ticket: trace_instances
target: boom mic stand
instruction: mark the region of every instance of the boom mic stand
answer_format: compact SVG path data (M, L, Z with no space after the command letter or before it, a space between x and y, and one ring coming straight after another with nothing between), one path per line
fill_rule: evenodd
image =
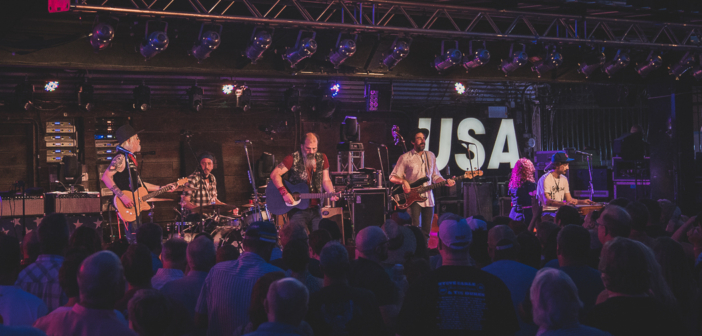
M259 219L263 220L264 216L263 215L263 211L267 212L266 213L266 217L270 222L270 215L267 209L261 210L259 197L258 192L255 181L255 174L254 176L251 160L248 149L248 144L252 144L252 142L248 140L243 140L244 148L247 160L249 181L251 184L254 196L254 204L255 212L258 213ZM252 150L253 153L253 147Z

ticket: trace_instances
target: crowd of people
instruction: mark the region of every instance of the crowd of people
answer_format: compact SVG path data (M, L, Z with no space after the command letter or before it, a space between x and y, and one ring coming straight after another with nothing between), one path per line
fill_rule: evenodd
M69 226L63 214L49 214L21 243L12 236L0 234L0 335L393 335L701 335L700 303L702 228L697 217L684 217L671 201L615 199L601 211L582 216L571 206L561 206L554 216L539 216L528 222L498 216L487 222L481 215L465 218L448 213L433 217L439 231L432 244L405 212L394 212L386 222L359 230L352 245L342 241L342 234L335 222L323 218L314 232L304 226L290 223L278 230L271 222L255 222L246 229L242 253L230 245L217 248L209 234L198 234L189 243L178 237L164 241L160 226L146 223L138 229L134 245L122 239L105 245L95 229L80 226L69 235Z

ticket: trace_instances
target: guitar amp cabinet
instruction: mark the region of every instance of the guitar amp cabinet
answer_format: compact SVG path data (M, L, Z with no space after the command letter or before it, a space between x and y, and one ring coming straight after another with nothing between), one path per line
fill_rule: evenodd
M44 212L48 214L53 212L67 214L76 214L97 213L101 212L100 201L100 192L78 192L74 193L64 192L51 192L45 194Z
M8 197L0 197L0 217L17 217L23 215L23 201L22 196L12 196ZM24 214L28 216L42 216L44 213L44 200L43 196L26 196L24 203Z

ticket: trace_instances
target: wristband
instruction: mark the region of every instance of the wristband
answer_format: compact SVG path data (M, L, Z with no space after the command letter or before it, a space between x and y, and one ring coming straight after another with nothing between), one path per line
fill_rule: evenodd
M278 190L281 195L282 196L286 195L288 192L286 188L284 187L279 187Z

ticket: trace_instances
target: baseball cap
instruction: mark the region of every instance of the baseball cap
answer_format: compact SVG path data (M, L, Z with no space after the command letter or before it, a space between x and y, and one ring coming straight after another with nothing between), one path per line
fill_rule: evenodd
M252 223L247 229L245 235L245 239L257 239L260 241L275 243L277 242L277 231L275 226L273 223L265 221L258 221Z
M487 230L487 223L483 220L475 218L473 216L466 218L466 221L471 230L475 231L476 230L482 229L483 230Z
M459 221L453 220L446 220L439 224L439 237L443 244L455 250L462 250L468 248L472 239L472 231L465 218Z

